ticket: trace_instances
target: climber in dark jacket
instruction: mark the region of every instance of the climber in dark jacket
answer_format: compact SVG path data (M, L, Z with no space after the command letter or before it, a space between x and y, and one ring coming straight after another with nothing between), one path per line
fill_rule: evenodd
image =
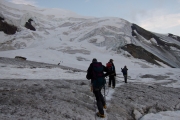
M103 73L107 71L107 70L105 66L104 65L103 66L101 62L97 62L97 59L94 58L87 71L87 73L86 77L88 80L91 79L91 89L93 92L96 98L96 101L99 112L96 113L97 116L100 117L104 118L105 117L103 108L106 109L106 105L105 100L101 92L101 90L104 86L106 82L105 77L106 75L107 77L107 75Z
M109 87L111 87L111 82L112 84L112 88L115 88L115 81L116 71L115 67L113 63L113 59L111 59L110 58L109 63L112 64L112 68L110 69L112 69L109 74Z
M125 83L127 83L127 72L128 70L126 66L125 65L123 69L121 68L124 78Z

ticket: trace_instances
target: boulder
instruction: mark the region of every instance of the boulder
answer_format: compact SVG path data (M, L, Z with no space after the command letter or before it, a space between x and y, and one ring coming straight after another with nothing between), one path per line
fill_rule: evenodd
M24 60L28 59L27 58L20 56L15 56L16 59Z

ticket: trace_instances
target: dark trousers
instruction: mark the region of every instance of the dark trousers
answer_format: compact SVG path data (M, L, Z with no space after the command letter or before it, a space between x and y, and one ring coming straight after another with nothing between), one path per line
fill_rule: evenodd
M115 76L109 76L109 86L111 86L111 82L112 82L112 86L115 87Z
M104 106L105 105L105 101L103 96L101 92L101 89L95 90L97 89L93 89L93 92L96 98L98 110L99 110L99 113L104 115L103 105Z
M124 80L126 84L127 82L127 75L124 75Z

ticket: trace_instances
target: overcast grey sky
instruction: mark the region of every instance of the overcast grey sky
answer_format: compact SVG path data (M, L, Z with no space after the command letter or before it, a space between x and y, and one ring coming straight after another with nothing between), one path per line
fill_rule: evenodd
M36 6L48 8L57 8L66 9L74 12L78 14L86 16L103 17L117 17L122 18L132 23L135 23L148 30L159 33L172 33L180 36L180 0L6 0L17 4L30 4Z

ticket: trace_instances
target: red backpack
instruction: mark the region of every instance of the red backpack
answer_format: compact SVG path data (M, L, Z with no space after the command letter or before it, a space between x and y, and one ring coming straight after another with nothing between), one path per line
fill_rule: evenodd
M107 69L108 67L108 72L112 72L113 70L113 66L111 62L108 62L106 65Z

